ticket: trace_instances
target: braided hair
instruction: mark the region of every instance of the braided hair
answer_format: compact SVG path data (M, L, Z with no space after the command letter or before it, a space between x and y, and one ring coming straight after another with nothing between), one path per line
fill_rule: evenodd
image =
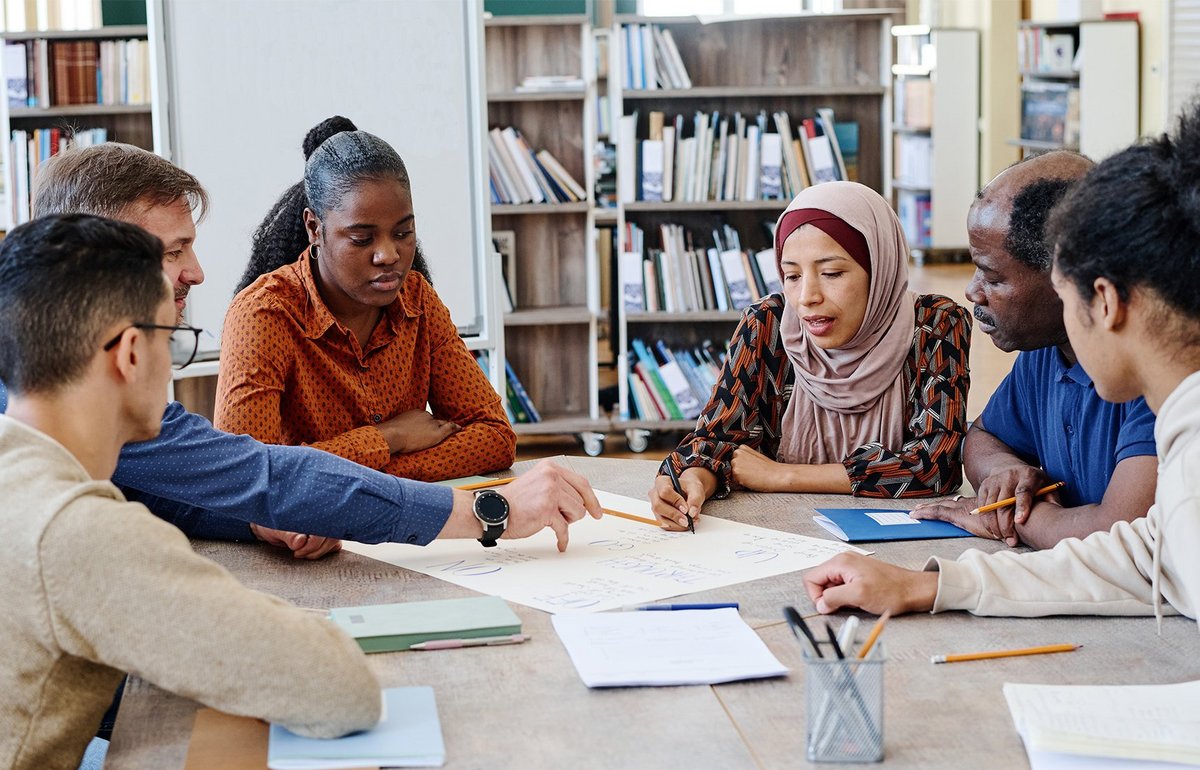
M357 129L353 122L343 116L332 116L310 129L303 140L302 148L306 163L304 179L288 188L275 203L253 233L249 263L237 288L238 293L263 275L295 261L309 244L309 238L304 226L303 213L307 207L321 217L355 184L366 179L395 178L407 191L411 188L407 170L401 158L386 142ZM419 246L412 269L430 280L430 272Z

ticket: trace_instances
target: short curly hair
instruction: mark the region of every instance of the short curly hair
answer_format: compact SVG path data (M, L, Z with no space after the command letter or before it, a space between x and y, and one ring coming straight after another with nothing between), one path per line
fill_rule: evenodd
M1078 180L1055 178L1045 178L1035 180L1023 188L1014 196L1009 221L1009 227L1004 242L1004 249L1019 261L1036 270L1047 271L1051 267L1052 255L1045 238L1046 225L1051 211L1066 195Z

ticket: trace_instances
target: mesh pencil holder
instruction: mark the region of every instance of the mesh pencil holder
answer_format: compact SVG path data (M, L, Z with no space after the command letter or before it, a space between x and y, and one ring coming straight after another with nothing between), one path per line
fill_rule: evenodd
M866 660L826 658L817 658L805 653L806 691L806 758L812 762L864 763L881 761L883 756L884 651L880 643Z

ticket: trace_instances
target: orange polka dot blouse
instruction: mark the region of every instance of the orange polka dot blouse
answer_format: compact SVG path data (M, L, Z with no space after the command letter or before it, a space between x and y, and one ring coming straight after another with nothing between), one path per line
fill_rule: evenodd
M460 477L507 468L514 462L516 440L498 396L458 335L448 310L423 276L410 270L396 300L389 305L365 346L331 314L318 293L308 258L302 256L298 261L263 276L237 295L228 310L224 326L214 424L223 431L249 435L265 443L312 446L399 477L428 481ZM464 429L435 446L415 453L392 455L382 433L373 425L428 404L436 417L454 421Z

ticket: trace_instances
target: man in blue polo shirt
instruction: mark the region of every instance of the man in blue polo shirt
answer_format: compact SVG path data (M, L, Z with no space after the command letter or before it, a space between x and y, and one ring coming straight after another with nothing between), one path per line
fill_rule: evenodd
M978 535L1041 548L1051 547L1062 539L1109 529L1117 521L1144 517L1154 499L1155 477L1154 417L1142 399L1117 405L1102 401L1085 371L1078 365L1065 331L1061 304L1050 284L1051 256L1044 242L1044 226L1049 211L1094 164L1084 156L1071 152L1053 152L1016 164L998 175L979 194L968 216L970 251L976 271L966 290L979 326L1002 351L1021 350L1011 370L965 437L964 470L979 496L924 505L912 512L915 517L948 520ZM969 515L970 509L1016 496L1016 504L989 514ZM1034 492L1058 480L1066 485L1055 493L1036 497Z

